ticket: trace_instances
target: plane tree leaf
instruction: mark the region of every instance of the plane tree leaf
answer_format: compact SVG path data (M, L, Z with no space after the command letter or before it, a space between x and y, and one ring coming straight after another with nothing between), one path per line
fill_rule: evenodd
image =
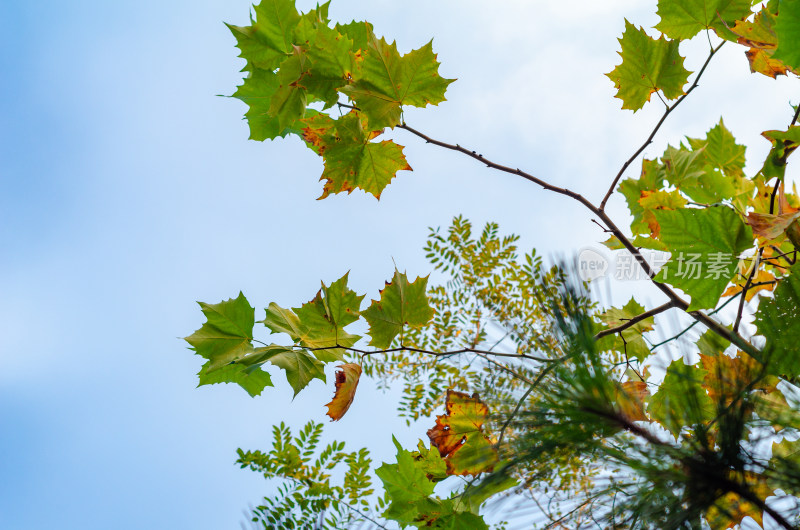
M352 404L362 371L361 365L353 363L346 363L338 367L339 369L335 375L335 393L331 402L327 404L328 410L327 414L333 421L337 421L342 418Z
M738 21L731 31L737 38L737 42L749 48L745 53L750 64L751 71L760 73L774 79L778 75L786 75L791 69L782 61L773 56L778 44L778 39L775 29L776 16L766 7L757 13L752 21L744 20Z
M620 333L603 338L600 345L602 349L613 347L616 351L625 351L628 356L642 361L650 355L650 350L642 335L654 329L655 317L649 317L627 328ZM611 308L599 315L600 320L610 329L621 325L645 312L645 308L632 299L622 308ZM613 341L613 346L607 343Z
M326 378L323 369L323 363L318 360L304 349L287 348L271 345L267 360L274 365L284 370L288 382L293 389L295 396L303 389L314 379L319 379L325 382Z
M655 280L665 282L681 289L692 297L688 310L713 309L736 271L739 254L754 244L752 231L731 208L721 206L703 209L660 210L655 213L661 228L661 240L671 249L671 258L658 274Z
M196 353L209 361L204 367L206 374L244 357L253 350L252 344L254 320L254 309L240 291L238 298L225 300L217 304L198 303L207 320L199 329L185 339Z
M683 88L687 81L690 72L684 68L684 58L679 55L678 41L671 41L662 37L657 40L648 36L642 28L637 28L626 20L626 28L620 41L622 63L607 75L614 83L618 91L616 97L623 101L622 108L635 111L642 108L650 99L651 95L659 90L669 99L675 99L685 93Z
M239 385L253 397L260 395L264 388L268 386L273 386L270 374L265 371L259 366L249 366L237 363L226 365L220 368L210 371L208 369L210 361L204 365L198 374L199 378L199 382L198 386L209 385L224 383L235 383Z
M390 347L396 336L401 335L405 326L420 328L433 319L434 311L430 305L426 293L427 277L419 278L413 282L409 282L406 274L396 270L393 278L380 293L380 300L373 300L369 308L361 312L369 325L368 334L371 338L370 345L383 349Z
M670 364L664 379L660 385L657 392L650 398L647 409L650 418L656 421L677 437L683 428L705 423L715 418L716 408L707 393L702 387L702 383L707 372L701 368L685 364L682 359L677 359Z
M292 48L292 34L301 17L296 9L294 0L262 0L258 5L254 6L255 16L251 26L242 27L227 24L237 41L237 46L241 51L241 57L247 61L246 69L258 68L272 71L284 60L286 55L290 53Z
M349 193L358 188L379 198L383 190L395 176L398 171L411 169L403 153L403 147L390 140L379 142L372 142L373 135L365 130L359 113L354 111L336 120L324 114L320 114L304 121L303 137L310 147L323 157L325 166L321 179L325 182L320 200L331 194L347 191Z
M781 61L793 69L800 70L800 0L780 0L779 5L779 11L775 25L775 31L778 42L777 48L773 55L774 58Z
M733 27L736 21L747 18L751 13L751 0L659 0L657 12L661 21L654 27L672 39L687 39L691 38L703 30L712 29L722 36L726 36L730 34L728 27Z
M797 346L800 342L800 328L797 324L800 320L800 262L791 267L790 274L781 280L774 292L774 297L761 302L755 321L759 334L763 335L767 341L765 350L770 361L770 366L774 366L774 371L779 374L794 377L800 375L800 357L797 353Z
M311 349L313 353L320 361L327 362L343 360L344 348L353 346L361 337L345 332L344 327L358 319L359 311L364 295L360 296L347 287L348 273L328 287L323 283L321 289L314 298L299 308L285 309L274 303L270 304L266 311L266 318L261 322L274 333L287 333L297 345Z
M448 86L455 79L445 79L438 74L439 64L432 49L432 42L401 57L394 42L390 44L383 38L379 39L372 34L367 34L368 46L363 50L363 60L354 75L354 82L343 90L366 115L371 130L378 130L387 127L393 127L400 122L402 105L424 107L429 104L435 105L446 100L444 95Z
M497 452L483 431L483 425L489 413L488 407L475 395L470 395L448 389L446 401L446 414L438 416L434 427L427 432L432 444L438 449L447 466L447 473L451 475L475 475L485 471L491 471L498 460Z

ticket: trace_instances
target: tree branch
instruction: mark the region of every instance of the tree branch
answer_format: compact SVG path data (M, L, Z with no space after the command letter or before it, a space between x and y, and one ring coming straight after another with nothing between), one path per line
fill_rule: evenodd
M624 323L615 327L600 331L594 336L594 340L598 340L606 336L618 333L623 331L643 320L656 315L676 306L675 301L671 301L648 311L628 320Z
M718 47L712 48L710 53L690 88L673 105L669 106L655 126L648 138L624 164L617 174L605 195L600 204L600 210L604 210L607 203L614 191L620 179L630 165L644 150L653 140L655 136L669 115L698 85L700 79L716 52L725 44L724 40Z

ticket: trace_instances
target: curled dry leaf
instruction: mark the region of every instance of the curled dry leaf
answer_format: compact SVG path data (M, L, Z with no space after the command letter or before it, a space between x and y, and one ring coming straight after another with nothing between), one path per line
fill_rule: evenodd
M335 373L335 393L331 402L326 405L329 409L327 414L333 421L337 421L342 418L349 408L353 401L362 370L360 365L352 363L348 363L339 366L340 370Z

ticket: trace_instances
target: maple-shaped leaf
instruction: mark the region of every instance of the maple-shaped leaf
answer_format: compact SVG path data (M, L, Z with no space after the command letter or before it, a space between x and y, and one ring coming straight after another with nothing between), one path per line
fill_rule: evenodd
M205 367L206 374L244 357L253 350L252 344L254 320L254 309L240 291L238 298L225 300L217 304L198 303L207 320L200 329L184 339L190 344L197 354L209 360Z
M716 408L706 392L702 387L702 382L705 375L705 370L685 364L682 359L676 359L670 364L665 377L656 393L650 398L647 409L650 418L656 421L677 437L683 428L698 424L703 424L713 419L716 415Z
M739 255L753 244L753 232L733 209L723 206L701 209L662 210L655 213L661 228L661 239L671 250L671 258L656 277L656 281L662 281L679 288L691 296L689 311L714 308L736 270Z
M430 305L426 293L427 277L421 277L413 282L409 282L406 274L396 270L392 279L380 293L380 301L374 300L368 308L360 313L366 319L370 327L368 333L371 338L370 345L382 349L389 348L393 340L402 333L405 326L418 328L427 324L434 317L434 310Z
M335 374L335 393L331 402L327 404L328 410L327 414L333 421L337 421L342 418L352 404L362 371L361 365L353 363L346 363L338 367L339 369Z
M675 99L685 93L683 88L687 81L690 72L683 67L684 58L679 55L678 42L660 38L656 40L648 36L642 28L638 29L626 20L626 28L620 40L622 63L607 75L614 83L618 91L615 97L623 101L622 108L635 111L641 108L649 101L652 94L659 90L669 99Z
M644 340L643 334L653 330L655 320L653 316L639 322L617 334L604 338L603 340L612 339L615 351L623 351L629 356L643 361L650 353L650 349ZM644 308L632 298L623 308L612 308L598 315L602 322L609 328L617 327L645 312ZM600 349L610 348L611 344L602 341Z
M800 0L780 0L779 5L779 11L775 25L775 31L778 41L778 45L773 56L776 59L781 61L796 71L800 69Z
M393 127L399 123L403 104L422 108L429 104L437 105L445 100L444 94L449 84L456 80L442 78L438 72L439 64L432 50L432 42L401 57L394 42L390 44L383 38L379 39L370 33L367 47L363 50L363 59L353 77L353 83L343 90L365 114L371 130L378 130L388 127Z
M800 320L800 261L791 267L790 274L782 279L775 290L774 298L761 301L755 320L759 334L763 335L767 341L765 350L769 364L771 373L793 377L800 375L800 357L797 353L797 346L800 342L800 328L796 325Z
M654 27L672 39L690 39L702 30L712 29L722 36L730 35L728 28L733 26L736 21L747 18L751 13L751 0L659 0L657 12L661 21Z
M702 382L713 402L723 402L726 406L741 395L743 391L756 390L770 391L775 390L776 378L762 378L762 365L757 361L748 355L738 352L736 357L731 357L725 354L724 350L712 353L700 353L700 360L701 366L706 372Z
M304 116L307 102L307 90L301 83L309 74L310 62L302 49L294 46L292 54L281 63L277 75L278 86L270 102L268 113L277 120L278 128L282 130L294 124Z
M407 521L409 524L415 520L419 512L418 504L428 498L433 492L435 484L427 476L423 463L415 459L410 452L402 448L393 436L394 443L397 449L397 464L391 464L383 463L375 472L382 482L390 503L383 516L402 523Z
M676 191L671 191L657 190L655 191L643 191L638 201L639 204L642 208L642 220L647 226L650 232L651 237L658 239L660 236L661 229L656 216L656 211L680 209L687 205L687 200Z
M307 65L308 69L296 83L306 89L310 97L325 102L325 108L333 106L339 99L338 90L350 82L354 67L353 40L324 24L311 22L305 18L298 26L296 33L296 40L302 44L302 52L308 61Z
M224 383L235 383L239 385L253 397L260 395L264 388L272 385L270 374L261 369L259 365L249 366L236 363L226 365L212 371L208 371L209 363L205 363L198 374L199 378L199 382L198 386L209 385Z
M492 470L498 459L496 450L483 432L483 425L487 418L489 410L476 394L470 395L448 389L446 401L446 414L438 416L434 427L426 431L432 444L438 449L447 466L447 473L451 475L473 475Z
M374 136L365 130L358 112L353 111L335 121L325 114L320 114L304 121L303 137L310 147L323 157L325 166L324 171L320 180L326 180L320 200L333 193L350 192L357 188L372 194L379 199L383 190L395 176L398 171L411 169L403 153L403 147L391 141L371 142Z
M278 92L280 85L279 75L271 71L255 68L237 89L237 91L231 96L245 102L249 108L245 115L250 129L250 139L260 141L287 135L291 130L284 126L278 117L270 112L273 100Z
M353 346L360 337L346 332L343 328L358 319L359 311L364 295L360 296L347 287L349 272L328 287L323 283L315 298L300 307L291 310L283 308L274 303L270 304L266 311L266 318L261 322L274 333L287 333L295 343L312 350L314 354L320 361L327 362L342 360L344 352L341 348Z
M248 63L244 69L258 68L271 71L278 67L292 48L292 33L300 18L295 6L294 0L263 0L260 4L254 7L256 17L251 26L243 27L228 25L237 41L237 46L241 51L240 57L244 58Z
M753 21L743 20L738 22L730 31L736 35L738 43L750 47L745 53L750 64L751 71L760 73L774 79L778 75L786 75L790 68L784 63L773 56L779 40L774 29L776 18L775 14L771 13L767 6L756 14Z

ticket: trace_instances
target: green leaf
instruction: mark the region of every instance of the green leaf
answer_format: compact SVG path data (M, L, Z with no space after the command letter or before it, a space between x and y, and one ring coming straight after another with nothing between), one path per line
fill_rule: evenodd
M383 463L375 472L383 483L386 492L390 499L390 504L383 516L396 521L410 523L414 521L419 511L418 503L433 493L434 483L428 479L424 467L413 457L412 453L403 449L393 436L394 443L397 449L397 464L391 464Z
M248 366L238 363L226 365L215 370L209 371L210 362L203 365L199 374L199 386L223 383L235 383L240 385L244 389L253 397L260 395L263 389L268 386L273 386L270 375L258 366Z
M775 291L773 298L762 301L755 319L758 332L766 338L765 358L770 362L770 370L774 373L791 377L800 376L800 357L797 353L797 348L800 343L800 291L800 263L796 263L791 269L789 275L781 279Z
M629 357L633 357L641 361L650 355L650 350L642 335L654 329L655 317L649 317L626 329L621 332L622 339L616 334L607 338L615 342L615 351L625 351ZM645 312L645 308L632 299L622 308L612 308L599 315L609 329L621 325Z
M307 351L300 349L289 349L271 345L268 359L271 363L283 369L285 372L287 380L294 390L294 397L315 378L326 381L322 363L310 355Z
M274 333L287 333L295 343L313 350L314 355L321 361L330 362L343 359L344 351L336 346L349 347L354 345L361 337L344 332L344 327L356 321L359 317L360 305L365 295L360 296L347 287L348 273L328 287L324 283L314 299L300 307L289 311L272 302L266 310L266 318L262 322Z
M438 450L432 446L427 448L423 441L419 439L418 446L418 450L411 453L417 464L425 473L428 479L434 481L442 480L447 478L447 467L445 461L441 456Z
M800 69L800 0L780 0L778 15L775 26L775 30L778 40L778 45L773 57L796 70Z
M244 102L250 107L245 115L248 121L250 132L250 139L260 141L282 137L289 133L294 131L290 128L282 126L281 120L270 112L273 100L277 94L280 86L279 76L270 71L255 68L232 96ZM290 124L296 129L297 122ZM285 121L287 115L283 115Z
M331 107L339 100L338 90L348 83L354 69L354 60L352 51L353 43L351 39L324 25L319 25L311 35L307 43L306 53L311 62L310 68L307 75L300 82L308 91L312 95L325 102L325 107Z
M300 16L296 9L294 0L262 0L259 5L255 6L256 20L254 26L263 39L266 45L285 55L291 53L293 47L292 38L294 29L300 20Z
M363 55L363 61L354 76L354 83L343 90L365 114L368 120L370 130L378 130L397 125L400 121L402 104L420 107L445 101L444 96L447 86L455 80L442 78L438 73L439 64L432 50L432 41L424 46L401 57L395 43L389 44L382 37L379 41L374 35L369 35L369 43Z
M669 99L674 99L684 94L683 88L687 81L690 72L683 67L684 58L679 55L678 42L660 38L656 40L648 36L642 28L638 29L626 20L626 28L620 40L622 63L607 75L614 83L618 91L616 97L623 101L622 108L635 111L643 107L653 93L659 90Z
M689 39L704 29L712 29L721 35L731 35L726 25L732 27L736 21L746 18L751 14L751 0L659 0L657 13L662 20L654 27L672 39Z
M721 206L704 209L689 209L656 211L655 215L661 228L661 239L669 248L672 255L670 260L657 275L656 280L668 283L683 290L692 297L688 311L714 308L726 286L735 273L739 254L754 244L752 231L731 208Z
M374 39L373 26L368 22L353 21L347 24L336 24L335 29L342 34L350 38L353 42L352 49L353 52L358 52L361 50L366 50L370 42Z
M669 365L666 375L657 392L650 398L647 411L651 418L655 420L677 437L682 428L705 423L715 417L715 406L706 392L702 387L702 382L707 372L700 368L686 365L682 359L677 359Z
M434 312L429 303L426 293L427 277L421 277L410 283L405 273L401 273L396 270L393 278L381 292L380 301L373 300L369 308L361 313L369 324L370 345L383 349L389 348L395 337L402 333L404 326L420 327L425 325L433 318Z
M252 343L254 320L254 308L250 306L241 291L236 299L230 299L216 304L198 303L207 320L200 329L184 339L193 347L197 354L209 360L207 364L206 372L210 372L237 360L253 351Z
M786 131L782 131L772 130L763 132L762 135L770 141L773 146L768 154L761 171L764 177L769 178L777 177L783 179L785 172L788 157L800 146L800 126L792 126Z
M281 63L277 76L279 85L270 103L268 113L277 120L278 127L281 131L292 125L298 120L303 118L306 107L306 89L300 84L308 74L309 62L305 54L300 49L295 48L291 56Z
M320 200L333 193L350 192L357 188L372 194L379 199L383 190L395 176L398 171L411 169L407 162L403 153L403 147L391 141L371 142L372 135L368 135L364 128L358 112L353 111L335 121L325 114L320 114L304 121L303 137L312 149L316 150L323 157L325 165L321 180L326 180Z

